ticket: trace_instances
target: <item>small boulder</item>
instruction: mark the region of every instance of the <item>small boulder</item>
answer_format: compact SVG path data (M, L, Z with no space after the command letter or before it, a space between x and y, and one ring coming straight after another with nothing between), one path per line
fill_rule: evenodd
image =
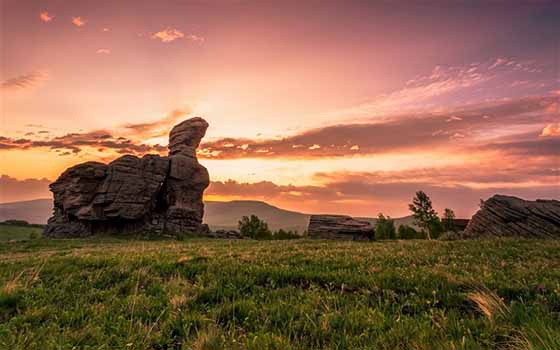
M313 238L334 239L357 240L362 240L373 239L375 234L375 229L369 222L357 220L349 216L339 215L311 215L308 230L308 235Z

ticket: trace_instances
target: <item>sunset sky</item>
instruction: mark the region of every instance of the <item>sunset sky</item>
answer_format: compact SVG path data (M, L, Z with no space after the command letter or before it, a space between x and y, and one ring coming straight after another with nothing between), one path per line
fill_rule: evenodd
M209 169L212 182L205 196L211 200L256 199L297 211L373 216L380 212L396 217L408 215L407 204L418 189L430 194L437 210L452 207L460 217L472 216L480 201L496 193L535 198L560 198L560 1L378 1L110 0L1 0L1 56L0 203L50 197L48 186L65 168L89 160L108 162L124 154L166 153L168 131L176 122L199 115L211 124L199 151L200 162Z

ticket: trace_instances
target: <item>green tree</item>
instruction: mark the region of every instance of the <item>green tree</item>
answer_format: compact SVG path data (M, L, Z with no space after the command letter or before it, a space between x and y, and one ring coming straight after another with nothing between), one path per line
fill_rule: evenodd
M409 208L412 212L415 220L415 224L422 228L427 234L427 238L430 239L432 238L432 230L437 229L437 223L440 223L437 213L432 206L432 202L428 195L422 191L418 191L413 199L412 204L409 204Z
M272 233L268 227L268 224L264 221L260 219L255 215L251 215L250 217L244 216L242 218L238 223L238 227L240 232L243 236L249 237L255 239L269 239L272 237Z
M382 213L379 213L378 218L376 222L375 229L375 237L378 239L396 239L396 229L394 224L394 220L389 217L385 217Z
M453 210L445 207L444 211L444 215L442 220L443 230L446 231L455 231L455 221L454 223L455 218L455 214Z

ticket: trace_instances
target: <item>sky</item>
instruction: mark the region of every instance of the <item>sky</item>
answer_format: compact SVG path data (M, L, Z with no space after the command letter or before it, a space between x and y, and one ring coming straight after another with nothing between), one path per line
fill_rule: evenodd
M51 197L48 186L65 168L86 161L109 162L124 154L167 153L167 135L173 124L196 115L204 118L211 124L197 156L209 170L212 182L205 194L207 200L259 199L283 208L305 212L376 216L379 212L396 217L408 215L408 204L416 191L423 190L431 197L438 212L452 207L459 217L468 217L476 211L481 200L499 192L528 199L560 197L560 3L554 0L508 1L366 1L122 0L118 1L56 0L1 0L0 129L0 203Z

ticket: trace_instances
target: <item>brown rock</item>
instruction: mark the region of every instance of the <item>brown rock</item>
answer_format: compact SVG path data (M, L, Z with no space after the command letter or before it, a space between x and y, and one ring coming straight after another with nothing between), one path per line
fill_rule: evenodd
M528 201L515 197L500 195L496 195L485 201L481 208L473 217L470 221L464 233L464 238L493 237L560 237L560 201L554 200L546 200Z
M203 193L209 183L208 171L196 160L196 150L209 125L201 118L192 118L181 123L172 129L170 136L170 149L172 156L147 155L141 158L130 155L125 155L106 165L98 162L87 162L68 169L50 186L54 196L54 212L45 230L45 237L80 237L102 233L129 233L147 230L171 234L180 232L203 233L208 231L207 226L202 224L204 208L202 200Z
M314 238L337 239L359 240L374 239L375 229L369 222L356 220L349 216L337 215L311 215L308 230L309 236Z

